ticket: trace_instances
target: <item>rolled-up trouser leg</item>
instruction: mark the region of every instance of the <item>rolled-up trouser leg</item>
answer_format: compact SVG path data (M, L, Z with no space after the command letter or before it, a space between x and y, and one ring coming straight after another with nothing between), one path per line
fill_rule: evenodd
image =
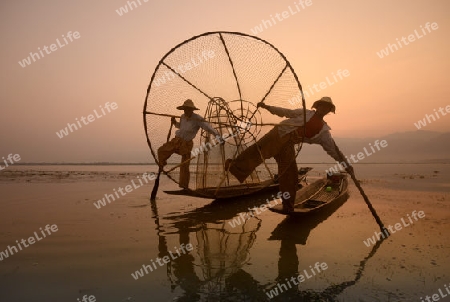
M175 138L165 143L157 150L158 156L158 162L161 167L165 166L167 163L167 159L174 153L178 150L180 138Z
M277 162L278 166L279 189L282 193L287 192L289 193L289 198L282 198L282 201L285 208L293 210L295 201L295 197L297 189L298 183L298 170L297 165L295 159L295 152L294 143L288 140L283 146L278 154L274 157Z
M266 159L273 157L278 153L284 144L285 139L280 139L278 132L278 127L275 127L265 135L258 141L254 144L246 149L234 159L230 166L229 171L242 183L254 170L258 166Z

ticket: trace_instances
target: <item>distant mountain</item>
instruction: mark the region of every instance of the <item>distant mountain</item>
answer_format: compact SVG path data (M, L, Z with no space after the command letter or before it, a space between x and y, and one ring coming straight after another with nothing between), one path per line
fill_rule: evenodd
M437 162L441 161L450 162L450 131L445 133L432 131L419 130L415 131L389 134L383 137L375 138L335 138L336 142L341 150L349 158L352 154L356 156L359 152L363 152L364 158L360 163L395 162ZM305 144L301 153L298 158L298 162L332 162L333 160L324 152L320 146L316 146ZM375 147L375 140L381 141L386 140L387 146L383 148L381 146L379 149Z
M418 131L399 132L391 134L388 135L384 137L384 139L395 140L419 141L425 141L430 140L436 138L445 133L433 131L421 130L416 130Z
M383 137L369 138L335 138L337 144L343 153L348 157L352 155L356 156L362 151L364 158L358 163L407 163L411 162L420 163L450 163L450 132L439 132L423 130L416 131L405 132L389 134ZM306 163L332 163L333 159L325 153L321 146L305 144L296 160L299 164ZM150 164L154 165L152 158L149 162L142 161L134 163L106 162L84 162L74 163L64 162L50 163L40 162L36 163L24 162L17 163L17 165L26 165L30 164L43 165L53 164L60 165L144 165ZM387 146L378 150L375 146L375 140L381 141L386 140Z
M440 152L443 151L446 155L450 157L450 132L446 132L448 133L443 133L438 136L432 138L427 141L427 144L422 146L424 150L422 151L426 152L426 150L432 149Z

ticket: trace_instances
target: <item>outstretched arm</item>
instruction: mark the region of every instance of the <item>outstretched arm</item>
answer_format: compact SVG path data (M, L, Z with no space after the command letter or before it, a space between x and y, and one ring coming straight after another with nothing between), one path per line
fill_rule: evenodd
M321 138L321 142L320 143L323 149L334 159L340 163L344 163L347 168L346 169L347 171L352 170L352 167L341 151L337 148L334 140L331 135L330 131L325 131L327 132L324 132Z
M262 102L257 103L257 107L259 107L263 108L267 110L271 113L277 115L281 117L293 118L303 114L303 109L288 109L280 107L272 106L267 105Z

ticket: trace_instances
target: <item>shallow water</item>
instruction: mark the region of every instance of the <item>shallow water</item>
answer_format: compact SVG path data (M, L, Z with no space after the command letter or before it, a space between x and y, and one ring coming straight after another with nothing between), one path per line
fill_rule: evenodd
M372 236L378 227L355 187L351 186L350 198L321 215L304 219L289 219L269 211L255 213L250 218L245 215L250 209L272 199L272 194L224 201L167 195L161 190L175 190L177 185L162 177L157 201L151 203L147 200L153 184L136 189L98 210L93 203L142 173L152 171L152 167L134 166L17 166L0 176L1 208L0 252L20 238L26 238L46 224L56 223L60 229L57 233L0 262L0 291L3 301L74 301L86 294L93 295L100 301L418 301L422 297L436 293L450 282L450 241L447 233L450 222L449 199L449 165L430 164L410 165L398 164L372 165L355 166L357 175L385 225L394 224L416 211L425 211L425 218L416 220L387 239L369 247L362 242ZM328 164L313 165L309 181L322 176ZM149 265L142 275L136 279L136 271L142 269L144 265Z

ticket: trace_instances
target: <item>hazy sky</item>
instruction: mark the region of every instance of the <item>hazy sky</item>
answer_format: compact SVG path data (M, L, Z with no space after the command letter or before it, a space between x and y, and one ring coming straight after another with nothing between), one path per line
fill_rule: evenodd
M313 101L323 96L331 96L337 107L337 114L327 118L335 137L379 137L388 133L418 130L413 124L441 107L449 106L450 32L450 2L444 0L438 1L397 0L361 1L353 0L331 1L311 1L311 5L301 8L300 0L264 1L172 1L140 0L140 6L121 16L115 11L128 3L124 0L69 1L63 0L19 1L3 1L0 5L0 34L2 45L0 50L1 78L0 158L11 153L20 155L23 162L79 162L96 161L141 162L152 161L143 130L142 110L148 84L152 74L160 59L174 46L195 35L211 31L235 31L254 35L252 28L286 10L287 18L255 35L275 45L291 62L304 88L322 82L340 69L349 71L349 76L322 90L306 100L309 108ZM93 113L96 108L101 117L60 139L55 133L76 120ZM450 131L450 114L426 126L424 130ZM38 53L39 47L44 56L23 68L19 63L33 52ZM403 46L380 59L379 52L387 47L389 43ZM108 103L117 102L117 108L103 114L100 107ZM438 24L429 33L425 28L426 22ZM414 41L401 42L402 38L410 35L415 35ZM289 13L289 5L294 11L298 5L301 10L295 14ZM70 31L75 34L71 41L67 38Z

